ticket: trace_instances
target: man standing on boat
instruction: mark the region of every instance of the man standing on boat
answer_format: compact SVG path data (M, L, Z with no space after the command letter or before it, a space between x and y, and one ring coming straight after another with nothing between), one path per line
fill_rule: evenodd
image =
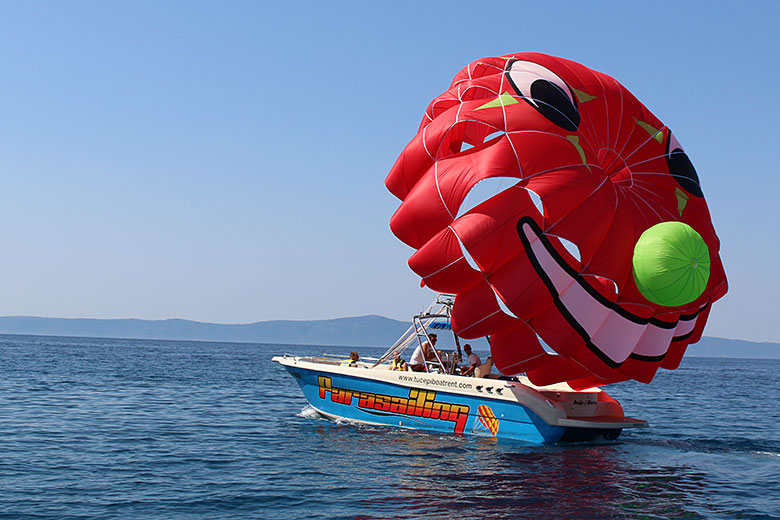
M437 335L432 333L428 335L430 342L426 341L416 347L411 357L408 365L411 370L417 372L426 372L425 361L431 359L435 356L434 355L433 349L437 341Z

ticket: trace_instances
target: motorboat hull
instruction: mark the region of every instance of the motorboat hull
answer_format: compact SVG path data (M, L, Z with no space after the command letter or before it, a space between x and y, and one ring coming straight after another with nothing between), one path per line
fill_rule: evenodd
M285 357L274 357L298 382L309 404L323 415L365 423L420 430L516 439L529 443L548 444L569 440L585 441L600 437L615 438L624 427L646 426L646 422L623 417L621 409L615 414L616 402L596 388L583 393L560 387L541 388L515 381L402 371L392 371L383 366L375 367L365 364L354 367L339 366L336 362L322 358ZM571 411L579 406L580 413Z

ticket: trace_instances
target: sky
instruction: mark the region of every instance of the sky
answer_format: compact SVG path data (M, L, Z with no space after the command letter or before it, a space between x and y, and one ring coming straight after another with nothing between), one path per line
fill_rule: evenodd
M616 78L673 130L696 166L718 235L731 291L713 307L705 335L780 343L777 309L780 207L778 67L780 2L645 2L489 2L389 2L129 1L0 2L0 213L0 316L180 319L240 324L273 319L319 319L374 314L405 320L434 298L405 263L413 251L393 236L387 224L399 202L384 188L384 179L399 153L415 133L428 102L447 88L454 74L474 59L522 51L538 51L572 59Z

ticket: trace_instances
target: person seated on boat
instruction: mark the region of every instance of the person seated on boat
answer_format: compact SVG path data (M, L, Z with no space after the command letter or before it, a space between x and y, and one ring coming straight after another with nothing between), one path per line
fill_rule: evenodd
M467 365L461 369L461 374L464 375L473 376L476 368L482 364L481 360L477 354L472 352L471 344L465 344L463 348L465 353L467 357Z
M408 371L408 366L406 362L400 356L400 352L396 351L393 355L393 359L391 363L391 370L398 371Z
M351 366L353 367L357 366L357 361L359 360L359 356L357 352L350 352L350 357L347 359L341 362L340 366Z
M429 337L430 342L426 341L416 347L412 355L408 366L412 371L421 372L425 372L426 370L425 364L427 360L433 359L435 356L433 349L437 341L437 334L430 334Z

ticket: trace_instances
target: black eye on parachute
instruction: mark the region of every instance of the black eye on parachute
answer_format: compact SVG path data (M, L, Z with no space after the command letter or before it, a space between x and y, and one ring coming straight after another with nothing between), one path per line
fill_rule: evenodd
M556 74L543 66L532 62L520 60L512 60L507 65L505 76L517 94L521 96L542 115L555 124L569 131L576 131L580 122L580 116L573 93L566 83Z
M689 193L698 197L702 197L703 195L697 173L692 163L680 144L670 130L666 148L666 160L670 174L675 178L679 185Z

